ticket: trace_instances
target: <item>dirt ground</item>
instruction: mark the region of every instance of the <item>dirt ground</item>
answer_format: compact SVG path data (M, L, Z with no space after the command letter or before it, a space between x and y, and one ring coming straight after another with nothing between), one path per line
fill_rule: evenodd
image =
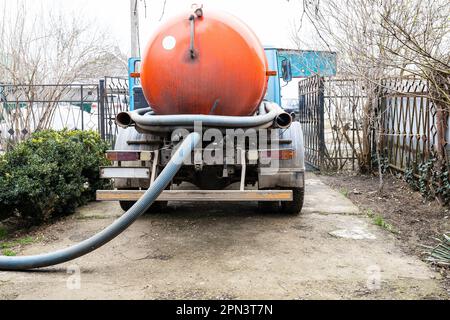
M372 175L355 175L335 175L331 176L321 175L320 179L337 191L346 196L364 212L370 215L381 216L385 222L392 227L399 244L405 252L416 255L420 258L425 259L427 249L422 246L437 246L436 238L441 238L443 234L450 232L450 210L442 207L439 203L426 201L418 192L414 192L405 181L390 174L384 177L384 185L382 193L377 192L379 187L379 178ZM450 277L449 268L437 268L444 278L445 285L450 291Z
M441 284L442 276L432 270L416 256L405 253L395 235L377 226L347 198L339 192L333 190L311 174L307 180L307 195L303 216L284 216L278 213L259 213L256 204L171 204L171 209L164 214L142 217L128 230L108 245L89 255L67 264L34 272L0 272L0 299L273 299L448 299L448 294ZM34 242L14 249L22 255L42 253L72 245L96 233L114 221L122 212L117 203L94 203L83 208L74 216L37 230L30 235Z

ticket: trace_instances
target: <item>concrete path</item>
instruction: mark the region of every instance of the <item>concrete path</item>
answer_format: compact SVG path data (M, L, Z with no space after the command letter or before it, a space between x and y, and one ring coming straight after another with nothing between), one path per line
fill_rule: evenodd
M426 264L413 257L405 255L397 246L395 236L373 225L348 199L321 183L314 175L309 175L304 214L298 217L259 213L255 204L185 204L171 209L169 213L153 216L145 216L115 241L88 256L71 263L41 271L25 273L0 272L0 299L7 299L254 299L407 299L448 298L437 280L439 276L431 271ZM116 203L94 203L80 210L75 216L43 230L44 240L27 247L21 254L33 254L47 252L74 244L96 233L123 213Z

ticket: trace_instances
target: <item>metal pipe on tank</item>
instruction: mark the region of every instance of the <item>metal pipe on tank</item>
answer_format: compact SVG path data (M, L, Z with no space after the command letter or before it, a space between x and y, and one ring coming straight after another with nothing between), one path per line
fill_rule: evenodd
M168 127L193 127L196 122L201 122L204 127L219 128L255 128L263 126L270 123L276 128L288 128L292 122L292 117L276 104L268 102L263 102L264 107L260 113L263 113L264 109L266 113L255 116L240 117L230 116L193 115L171 115L167 116L147 115L152 109L143 109L132 112L121 113L117 116L116 121L118 125L125 128L134 125L142 129L151 131L153 126L161 128Z

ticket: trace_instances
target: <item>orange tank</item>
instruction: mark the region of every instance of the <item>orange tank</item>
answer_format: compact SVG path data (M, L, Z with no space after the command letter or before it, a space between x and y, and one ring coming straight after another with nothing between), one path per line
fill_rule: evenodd
M144 95L156 114L162 115L185 114L224 115L231 116L248 116L255 112L266 94L268 82L268 62L263 48L257 37L247 25L232 15L206 10L197 10L195 14L189 12L171 20L161 26L150 41L142 58L141 79Z

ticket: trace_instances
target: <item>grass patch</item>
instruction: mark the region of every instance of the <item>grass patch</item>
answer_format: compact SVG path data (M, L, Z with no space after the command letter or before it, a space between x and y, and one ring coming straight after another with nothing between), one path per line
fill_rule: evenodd
M371 209L367 209L366 212L366 214L369 218L374 219L376 215L375 216L375 212Z
M14 251L9 249L6 249L2 251L3 256L5 256L12 257L17 255L15 251L14 253Z
M380 215L376 214L374 210L372 209L367 209L365 212L366 215L371 219L372 219L374 225L375 225L394 234L398 234L399 233L397 229L391 224L390 224L384 220L384 218Z
M393 225L390 224L385 221L384 218L378 215L379 216L373 216L373 222L375 225L380 227L392 233L397 234L398 232Z
M6 229L1 227L0 228L0 240L2 240L6 238L8 234Z
M349 195L349 190L345 188L341 188L339 191L343 196L348 197Z
M31 237L27 237L20 239L16 241L17 244L22 245L27 245L31 244L35 242L35 239Z
M12 243L6 242L2 243L0 243L0 249L9 249L9 248L13 247Z
M74 218L77 220L83 221L94 220L105 220L111 218L107 216L97 215L85 216L81 215Z
M19 246L25 246L33 243L37 240L35 238L31 237L27 237L19 239L10 242L6 242L0 243L0 249L5 250L6 250Z

